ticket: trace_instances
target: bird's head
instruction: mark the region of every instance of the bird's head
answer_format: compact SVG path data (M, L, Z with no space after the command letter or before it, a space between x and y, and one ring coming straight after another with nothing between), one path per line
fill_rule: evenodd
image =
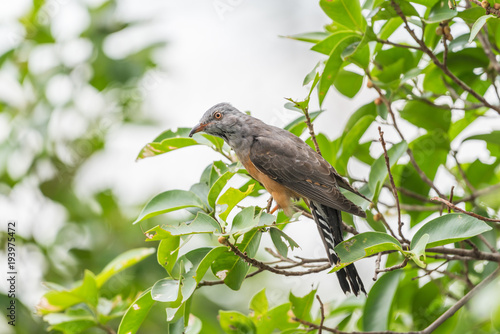
M222 138L227 141L230 135L238 130L246 115L235 108L228 103L220 103L215 105L206 111L198 124L194 126L189 134L191 138L194 134L202 131L208 134Z

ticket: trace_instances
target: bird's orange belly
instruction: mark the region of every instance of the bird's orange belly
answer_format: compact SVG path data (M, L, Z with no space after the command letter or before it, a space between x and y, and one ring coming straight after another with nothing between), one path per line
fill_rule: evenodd
M290 217L293 213L293 209L291 203L291 199L292 197L296 198L300 197L292 191L286 187L280 184L265 174L259 171L255 166L249 159L241 161L243 165L250 175L255 179L262 184L271 195L281 209Z

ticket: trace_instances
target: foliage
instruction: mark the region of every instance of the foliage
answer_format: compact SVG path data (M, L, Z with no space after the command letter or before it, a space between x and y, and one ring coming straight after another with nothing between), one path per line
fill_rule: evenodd
M500 137L498 131L469 136L466 131L480 119L500 116L500 94L497 89L500 66L498 62L500 24L498 10L475 1L413 0L321 0L318 4L331 21L323 31L290 36L296 40L312 44L311 50L326 56L306 77L303 85L310 85L305 100L289 99L285 106L298 116L284 128L303 138L352 183L357 182L360 191L371 203L352 195L345 195L366 209L367 218L356 226L349 215L342 216L353 236L335 247L341 261L332 269L326 259L297 259L290 256L298 245L286 232L287 225L296 223L302 211L293 217L271 215L266 207L241 205L247 197L260 197L263 188L244 171L222 139L200 134L188 139L189 128L165 131L139 151L138 160L195 145L204 145L220 154L222 159L207 166L197 183L188 190L167 190L152 198L138 215L134 223L155 222L145 234L147 243L155 245L159 271L154 283L144 287L133 301L119 297L101 298L104 283L124 267L140 261L151 252L151 248L128 251L112 262L97 276L87 269L82 280L68 289L53 285L42 300L39 311L52 329L67 333L80 332L94 325L112 331L109 320L121 317L118 333L135 333L145 324L150 310L159 309L166 313L166 326L171 333L201 333L209 324L193 312L199 291L219 284L236 291L254 276L267 271L278 275L299 276L327 270L331 272L366 257L375 257L375 283L366 297L350 298L324 306L315 289L303 297L290 294L287 302L270 306L264 288L249 301L249 315L226 308L219 311L219 325L225 333L285 333L373 331L430 333L497 332L500 304L487 296L498 295L498 284L487 285L498 276L499 220L494 218L500 209L499 186ZM359 93L364 80L380 97L353 112L340 136L332 140L325 134L313 132L312 122L325 111L309 112L311 100L317 96L320 106L326 105L329 91L334 89L350 99ZM481 142L491 155L488 161L477 159L470 163L460 163L461 155L471 141ZM74 197L64 192L57 180L46 180L53 183L45 195L71 208ZM489 312L480 313L464 306L470 296L482 293L480 301L488 300ZM349 174L348 164L354 160L370 168L368 180L360 180ZM269 249L267 255L258 254L262 238L268 232L276 250ZM104 80L98 74L90 82L96 89L105 90ZM445 174L454 180L450 190L439 177ZM164 213L180 212L186 218L179 222ZM4 173L2 181L13 187L17 181ZM394 134L397 142L385 142L384 132ZM192 242L201 235L207 237L209 245ZM246 178L243 186L236 187L235 176ZM402 125L415 130L416 136L408 136ZM359 234L356 229L365 224L370 230ZM64 174L70 181L77 165ZM120 65L105 60L101 68ZM114 80L122 83L128 81L118 75ZM44 152L51 159L58 160L57 155ZM404 43L392 42L403 35ZM316 297L319 302L319 310L313 307ZM379 138L372 133L379 125ZM137 65L146 67L147 60ZM467 30L461 36L452 35Z
M140 22L122 21L115 16L117 4L114 0L102 1L97 5L60 1L33 1L17 24L20 30L3 33L8 47L0 52L0 75L4 87L11 88L0 97L0 118L2 125L0 144L0 194L3 218L19 218L21 227L17 232L16 241L18 261L26 260L30 266L20 270L17 302L18 320L14 329L16 333L39 333L51 328L55 332L80 332L92 326L87 332L98 331L96 324L117 327L124 312L137 295L147 287L145 282L159 274L161 268L146 269L154 262L153 256L142 260L141 252L151 253L150 249L131 251L145 247L135 232L123 223L132 220L129 210L123 207L116 193L106 186L87 195L77 190L78 178L88 165L103 153L109 134L127 124L149 124L153 121L142 114L142 97L146 92L142 80L158 70L152 55L162 44L145 45L118 59L110 57L104 47L110 36L134 30ZM90 18L86 25L64 32L63 37L54 17L70 7L84 18ZM39 310L45 317L34 316L35 312L31 306L42 289L49 291L39 304ZM115 257L122 263L128 255L130 261L119 268L106 267ZM153 321L144 327L155 333L160 327ZM5 228L0 237L2 249L6 247ZM39 275L47 282L44 288L38 283ZM163 314L151 314L152 319L163 319ZM21 212L23 217L13 215L12 208ZM138 263L130 269L121 271L133 263ZM8 297L1 293L2 302ZM101 275L93 273L102 269Z

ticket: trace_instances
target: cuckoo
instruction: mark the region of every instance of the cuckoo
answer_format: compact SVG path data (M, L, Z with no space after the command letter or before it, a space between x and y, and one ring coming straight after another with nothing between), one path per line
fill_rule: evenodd
M191 131L189 136L201 131L222 138L234 151L240 161L251 176L263 185L272 196L279 207L289 216L293 213L292 199L298 199L303 198L310 208L326 250L330 264L334 265L340 261L333 248L343 240L341 211L361 217L367 217L363 209L353 203L340 192L339 187L360 195L324 158L298 137L286 130L266 124L260 120L241 112L227 103L220 103L207 110L199 122ZM336 272L340 285L344 293L352 292L357 296L361 290L366 294L363 284L354 265L351 264Z

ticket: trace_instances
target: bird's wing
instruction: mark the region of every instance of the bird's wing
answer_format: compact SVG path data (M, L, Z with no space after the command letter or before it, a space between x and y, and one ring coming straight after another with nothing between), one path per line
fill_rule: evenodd
M257 169L271 178L300 195L311 200L327 206L333 208L363 217L367 216L364 211L344 196L338 188L335 178L335 172L329 163L297 137L291 137L287 134L276 133L272 136L256 136L250 150L250 159Z

